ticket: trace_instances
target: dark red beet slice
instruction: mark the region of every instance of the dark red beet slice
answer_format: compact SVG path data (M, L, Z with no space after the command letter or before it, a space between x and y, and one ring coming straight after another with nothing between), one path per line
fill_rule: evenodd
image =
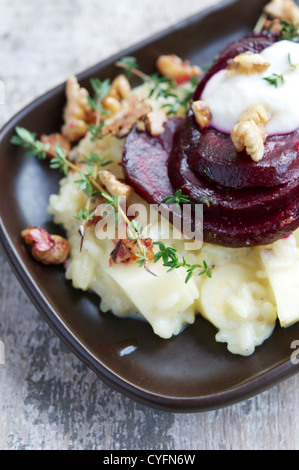
M249 246L267 245L287 236L299 227L299 180L271 189L234 190L215 186L196 176L188 165L184 149L186 145L181 139L181 132L176 132L173 149L168 162L170 180L174 190L181 189L194 201L208 201L204 208L204 214L203 225L205 242L233 248Z
M246 197L242 198L243 208L247 216L243 217L239 206L238 217L234 212L235 201L230 192L210 185L206 186L204 180L201 188L194 186L191 180L181 179L179 172L182 162L186 163L175 150L172 152L174 134L176 143L179 143L179 130L181 126L181 120L175 118L167 123L165 133L158 137L151 137L147 132L139 132L135 127L128 137L125 145L123 159L123 166L127 182L132 185L138 194L150 203L159 204L177 189L183 186L184 192L194 197L203 196L214 202L210 207L204 206L204 242L230 247L239 247L261 245L271 243L288 235L299 226L299 199L298 194L291 198L284 197L284 206L275 203L275 210L271 211L257 199L254 212L250 215L250 202L246 201ZM171 166L172 183L168 176L168 162ZM189 176L195 176L186 165ZM224 203L221 202L221 194L224 199ZM241 191L234 191L234 196ZM173 190L172 181L176 184ZM251 203L256 200L252 196ZM185 170L182 178L186 177ZM182 185L187 182L187 186ZM256 198L260 195L256 193ZM215 204L218 200L219 204Z
M212 128L201 129L197 124L191 110L186 122L186 128L189 133L188 140L192 143L188 151L188 162L191 168L200 175L222 186L235 188L271 187L286 183L299 177L298 141L299 137L299 130L290 134L278 136L268 137L265 146L264 158L258 163L252 161L245 151L240 153L236 151L229 135L220 132ZM259 52L275 42L275 37L267 35L253 35L235 42L228 46L221 54L219 58L199 85L194 96L194 100L200 99L206 84L215 73L227 66L228 61L236 55L246 51Z
M189 195L193 200L203 199L203 198L212 202L208 210L210 215L216 217L227 217L233 220L237 218L243 218L245 223L248 218L253 218L280 210L291 201L299 197L299 178L293 180L286 184L270 188L231 189L218 186L195 174L188 164L187 150L189 133L185 134L185 127L182 132L175 135L174 149L168 161L169 177L174 190L183 188L185 194Z
M299 177L299 153L298 149L299 135L299 130L287 135L268 137L265 146L264 158L258 162L254 162L246 152L237 152L229 136L218 131L212 128L200 129L194 121L193 115L187 119L186 126L186 131L188 134L188 141L192 143L186 153L188 154L188 162L191 168L200 175L215 183L228 188L240 188L271 187L286 183Z
M173 194L173 190L168 175L168 170L167 163L173 144L173 138L175 133L182 123L182 119L178 118L169 119L165 126L165 132L157 137L153 137L146 132L141 132L135 127L128 136L125 144L122 163L127 183L133 187L140 196L150 203L159 204L167 197Z
M134 128L127 138L123 156L123 167L127 183L133 186L137 193L149 203L160 204L168 196L174 193L178 189L182 189L194 202L205 201L204 212L204 242L230 247L238 247L264 245L271 243L288 235L299 227L299 176L294 177L294 172L289 182L271 187L262 187L235 189L215 184L215 177L205 169L204 173L205 177L200 176L193 171L188 162L191 152L198 143L194 138L192 126L182 126L183 121L179 119L171 119L165 126L165 133L158 137L151 137L147 132L141 132ZM221 59L227 61L245 50L259 52L274 42L274 38L267 35L258 36L252 35L227 47ZM289 163L282 158L280 172L276 171L273 177L287 173L292 166L285 168ZM275 142L275 153L281 144L278 138ZM201 83L195 95L200 92ZM191 117L187 116L186 123ZM219 62L214 67L220 66Z
M278 210L273 214L247 221L245 224L243 220L234 220L213 218L204 214L204 230L203 237L205 242L231 248L239 248L253 246L258 246L270 244L286 237L296 230L299 226L299 197L288 205L281 211Z

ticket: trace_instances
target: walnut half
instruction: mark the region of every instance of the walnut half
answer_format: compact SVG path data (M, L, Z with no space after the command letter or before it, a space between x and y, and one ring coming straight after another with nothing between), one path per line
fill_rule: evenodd
M61 130L62 135L66 137L71 142L75 142L83 138L86 134L88 130L88 121L92 110L89 104L88 99L89 94L87 90L79 85L76 77L72 76L67 80L66 87L66 92L67 102L64 111L64 124Z
M167 55L160 55L156 63L157 68L161 75L175 80L178 84L183 83L189 80L193 77L198 77L202 75L202 71L201 68L195 65L191 65L189 61L183 61L181 58L174 54Z
M102 135L104 136L108 134L111 134L120 138L126 137L132 128L139 120L144 118L152 111L152 107L144 101L140 101L136 95L132 94L124 103L122 110L114 116L113 122L105 124L102 130Z
M264 11L267 15L269 15L274 18L277 18L281 20L289 21L290 23L299 24L299 8L297 4L292 0L273 0L265 6Z
M108 171L104 170L103 170L99 172L99 178L101 182L105 187L107 190L111 195L115 195L121 197L127 197L132 193L133 189L132 187L127 185L121 181L117 179L115 175Z
M212 119L212 117L209 105L206 101L199 100L194 102L193 101L192 107L195 117L196 120L199 125L204 128L205 127L209 124Z
M264 157L264 144L267 137L264 126L271 119L271 115L262 104L258 104L251 107L249 110L241 114L239 121L234 126L231 133L231 138L237 151L241 152L246 149L247 154L251 157L254 162L259 162Z
M228 64L227 69L230 76L239 75L250 75L258 73L262 73L268 69L271 64L264 59L260 54L255 54L251 52L245 52L237 56Z

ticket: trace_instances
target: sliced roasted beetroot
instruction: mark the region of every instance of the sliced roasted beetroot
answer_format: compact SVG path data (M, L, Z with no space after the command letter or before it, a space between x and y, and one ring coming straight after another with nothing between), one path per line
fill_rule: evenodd
M141 197L143 197L148 203L159 204L167 197L173 194L173 190L168 175L168 171L167 162L172 149L173 139L175 133L182 123L182 119L178 118L169 119L165 126L165 132L159 136L153 138L148 132L141 132L135 127L128 136L125 144L122 163L127 183L131 185Z
M249 155L244 151L238 153L229 136L218 131L212 128L200 129L191 114L187 119L185 124L186 140L190 143L186 153L188 156L188 163L193 170L200 175L216 184L229 188L239 188L272 187L286 183L299 177L299 151L298 147L299 137L299 129L292 134L268 137L265 144L264 158L258 162L253 162Z
M279 210L288 205L291 200L295 200L299 195L299 178L293 180L286 184L268 188L231 189L218 186L199 176L192 170L188 163L188 142L183 129L183 133L176 133L174 147L168 162L169 172L169 177L174 190L182 188L187 195L194 200L207 200L211 202L209 209L209 214L218 217L227 217L233 220L240 217L245 219L252 218Z
M248 188L277 186L298 178L299 174L298 143L299 131L285 135L268 137L265 144L265 151L263 159L259 162L253 162L246 152L237 152L229 135L222 133L211 127L203 129L198 126L191 110L186 121L186 130L190 147L187 151L189 166L200 175L217 184L229 188ZM258 53L273 44L276 40L275 36L263 33L259 35L250 35L229 45L221 53L219 58L198 86L193 99L200 99L203 91L207 83L214 74L226 67L230 59L241 53L248 51Z
M132 185L138 194L150 203L159 204L177 189L181 189L196 202L205 202L204 209L204 242L230 247L239 247L261 245L271 243L288 235L299 226L299 204L298 181L289 185L284 185L274 190L228 190L216 187L204 180L199 180L187 164L185 155L180 151L180 137L181 119L172 119L165 125L165 133L158 137L151 137L148 133L138 131L135 127L128 137L124 149L123 166L127 182Z
M289 235L299 227L299 199L298 197L282 210L277 210L275 213L269 214L245 221L243 219L239 220L232 220L225 218L214 218L204 214L204 229L203 236L205 242L231 248L237 248L266 245L273 243Z
M292 135L287 142L282 138L276 137L269 141L269 157L257 168L248 170L249 164L248 156L235 155L235 167L226 163L233 146L230 141L225 141L221 133L208 129L200 131L190 111L184 119L170 119L165 126L165 133L158 137L152 137L146 132L141 132L135 127L127 137L123 157L123 167L128 184L132 185L138 194L150 203L160 204L167 197L179 189L189 196L191 201L204 203L204 218L203 225L205 242L231 247L243 247L269 244L288 235L299 227L299 176L296 163L297 135ZM216 71L226 66L229 60L238 54L246 51L259 52L275 42L274 36L264 34L249 36L228 46L222 53L221 57L202 81L193 98L199 99L206 82ZM200 149L202 161L199 166L197 159ZM222 167L226 166L231 171L229 175L225 172ZM253 181L248 184L248 173ZM219 154L216 158L215 149ZM201 146L205 147L204 153Z
M274 242L290 234L299 227L299 180L292 186L285 185L271 190L229 190L211 185L203 179L197 178L188 165L184 152L174 149L169 160L169 174L174 191L180 188L195 202L205 202L203 217L203 233L205 242L233 248L260 245L266 245ZM288 197L289 190L293 196ZM178 134L175 139L179 141Z

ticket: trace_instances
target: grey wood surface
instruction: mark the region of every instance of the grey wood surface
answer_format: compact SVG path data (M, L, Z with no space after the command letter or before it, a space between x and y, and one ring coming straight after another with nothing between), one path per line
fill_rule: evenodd
M107 387L61 343L45 323L22 290L0 248L0 340L5 344L5 366L0 366L0 450L106 449L200 450L259 449L299 449L299 375L287 380L258 396L222 410L190 415L173 414L154 410L136 403ZM70 75L81 71L113 53L150 35L207 6L218 0L109 0L25 0L0 0L0 80L4 81L6 89L6 104L0 106L0 125L31 100L64 80Z

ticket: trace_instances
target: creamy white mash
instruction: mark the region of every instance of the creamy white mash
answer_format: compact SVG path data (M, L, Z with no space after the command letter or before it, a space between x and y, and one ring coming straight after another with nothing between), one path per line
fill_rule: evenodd
M220 131L230 134L234 124L238 121L241 114L255 104L262 104L271 114L271 119L265 128L268 135L289 133L299 127L299 95L298 91L299 75L299 44L291 41L284 40L277 42L260 53L263 58L272 65L264 72L251 75L238 75L230 76L227 70L222 70L213 76L207 84L202 95L202 99L208 102L212 115L211 125ZM264 79L274 74L279 75L283 74L284 84L278 79L278 86L272 85ZM297 67L285 73L290 67L290 63Z
M100 296L100 307L103 312L111 311L119 317L138 317L150 323L155 334L165 339L179 334L185 326L194 323L196 315L201 314L216 327L216 341L227 343L228 350L233 353L245 356L251 355L257 346L263 343L272 334L278 318L283 326L287 326L299 320L299 231L288 238L265 247L234 249L206 244L198 251L184 251L184 240L164 240L166 245L176 248L180 257L185 256L188 262L195 264L202 264L204 259L210 266L214 266L212 278L195 276L185 285L186 271L182 268L169 273L162 263L152 264L151 269L157 276L156 278L134 263L127 265L110 265L109 258L115 244L110 240L100 240L96 237L94 225L88 228L82 252L80 252L80 236L78 232L78 221L73 218L85 204L85 197L75 182L77 175L70 173L61 180L59 193L50 197L49 212L54 218L54 222L65 227L71 250L66 270L66 278L72 281L74 287L84 291L91 290ZM114 162L109 168L116 176L121 176L122 169L118 164L121 160L123 142L110 136L94 144L87 135L79 144L79 151L86 155L93 150ZM163 235L158 235L157 227L151 227L148 234L154 241L163 240ZM140 197L133 193L129 202L141 202Z

